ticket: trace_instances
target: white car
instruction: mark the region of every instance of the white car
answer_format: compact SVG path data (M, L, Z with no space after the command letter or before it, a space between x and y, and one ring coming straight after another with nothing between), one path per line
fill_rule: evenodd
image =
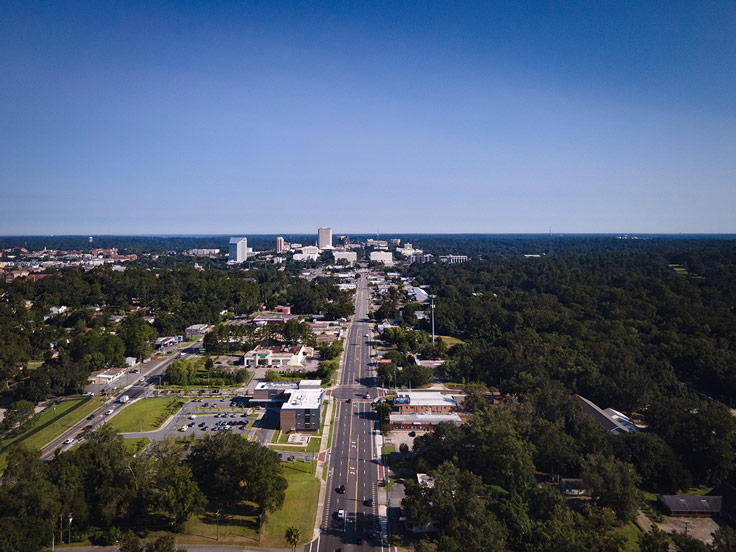
M345 519L345 513L344 509L340 509L337 513L337 518L340 519Z
M76 440L73 438L69 438L65 440L63 444L65 445L69 445L73 443Z
M115 411L112 409L110 409L105 412L105 415L110 415Z

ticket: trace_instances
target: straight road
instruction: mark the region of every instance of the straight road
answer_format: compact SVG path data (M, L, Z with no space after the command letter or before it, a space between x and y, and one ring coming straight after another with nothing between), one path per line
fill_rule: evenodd
M126 407L130 403L116 404L113 396L88 418L80 422L44 446L41 450L41 458L47 461L51 460L57 449L64 450L74 445L88 425L97 428L110 418L103 413L111 409L116 413ZM160 378L165 373L167 366L180 356L176 350L174 355L167 359L143 364L140 373L132 374L137 381L116 396L128 395L130 401L147 395L154 389ZM195 351L204 344L202 339L194 343L187 343L184 350ZM68 438L73 438L76 442L67 446L63 444ZM184 357L189 356L185 351Z
M338 402L329 466L322 530L318 540L305 547L305 551L324 552L377 549L381 549L380 535L381 531L378 498L379 463L380 451L376 450L375 435L379 430L377 417L370 406L378 394L375 375L371 360L370 327L367 317L369 301L367 275L362 273L356 289L356 310L353 323L347 333L345 354L340 383L333 393ZM342 494L336 491L342 484L346 488ZM337 517L340 510L344 510L344 517Z

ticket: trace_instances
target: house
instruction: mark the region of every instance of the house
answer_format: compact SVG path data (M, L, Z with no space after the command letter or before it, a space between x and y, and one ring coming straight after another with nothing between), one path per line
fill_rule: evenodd
M291 347L285 346L258 346L244 355L244 366L261 367L269 367L267 366L282 367L290 366L293 367L301 367L304 358L306 354L306 348L300 345Z
M443 414L454 412L457 408L457 404L455 400L437 391L410 391L408 392L399 392L393 402L400 414L420 413Z
M590 496L591 492L584 483L583 479L577 478L562 478L559 483L559 489L567 496L573 496L577 497L584 496Z
M288 315L291 314L291 306L286 306L280 305L274 308L275 312Z
M582 404L584 412L591 415L600 426L614 434L618 434L626 432L638 431L638 429L630 420L630 419L618 411L611 409L602 410L593 402L579 395L576 396Z

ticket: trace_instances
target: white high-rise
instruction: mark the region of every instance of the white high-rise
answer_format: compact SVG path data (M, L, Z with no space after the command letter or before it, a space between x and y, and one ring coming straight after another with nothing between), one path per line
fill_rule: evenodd
M318 245L319 249L326 249L332 247L332 229L328 227L322 227L318 229Z
M284 238L280 236L276 238L275 243L275 249L276 253L280 253L284 251Z
M248 255L247 238L245 237L231 237L229 244L229 262L241 263L247 260Z

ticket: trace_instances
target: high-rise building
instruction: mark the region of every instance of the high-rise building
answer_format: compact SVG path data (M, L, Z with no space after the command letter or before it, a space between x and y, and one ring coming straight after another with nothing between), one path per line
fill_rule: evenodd
M350 245L350 240L349 236L345 235L343 236L339 236L338 238L338 242L340 246L345 247L349 247Z
M276 238L275 245L275 249L276 253L280 253L284 251L285 247L284 246L284 238L280 236Z
M322 227L318 229L318 245L319 249L324 249L332 247L332 232L331 228L327 227Z
M248 255L247 238L245 237L231 237L229 243L229 262L241 263L247 260Z

